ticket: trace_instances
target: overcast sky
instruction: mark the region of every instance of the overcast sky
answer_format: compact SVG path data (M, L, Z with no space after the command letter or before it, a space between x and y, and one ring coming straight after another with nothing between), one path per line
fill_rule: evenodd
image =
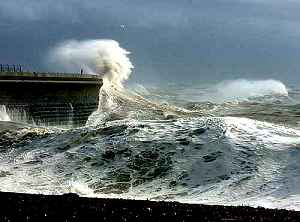
M300 0L163 0L70 0L0 0L0 63L15 63L22 64L31 70L37 70L58 71L53 67L48 67L45 61L46 53L59 42L70 39L77 40L107 38L119 41L120 45L132 53L130 57L136 68L132 76L133 80L144 82L173 82L182 81L191 82L216 81L239 78L262 79L273 78L289 83L300 83Z

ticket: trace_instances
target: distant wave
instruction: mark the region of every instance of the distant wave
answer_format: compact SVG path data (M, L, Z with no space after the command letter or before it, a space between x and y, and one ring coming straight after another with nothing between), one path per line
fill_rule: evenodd
M229 81L225 81L218 84L215 88L218 95L225 100L240 99L244 99L254 97L258 97L270 95L279 96L288 96L288 91L286 87L282 82L275 80L269 79L271 80L254 80L240 79L236 79L238 80Z
M200 89L191 87L192 88L185 89L182 93L181 98L193 102L201 102L208 101L216 103L221 103L235 101L242 101L260 97L270 96L273 97L288 97L288 92L287 87L281 82L277 80L270 79L266 80L257 80L239 79L231 80L223 81L215 85L205 88Z

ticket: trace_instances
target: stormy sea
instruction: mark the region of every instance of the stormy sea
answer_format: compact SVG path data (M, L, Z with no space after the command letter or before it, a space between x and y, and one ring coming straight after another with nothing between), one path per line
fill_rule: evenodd
M62 69L72 69L75 65L82 66L91 73L103 75L104 84L99 93L99 107L89 118L85 125L78 127L67 125L28 124L25 115L20 119L3 105L0 106L0 191L49 194L59 194L73 192L82 196L173 201L188 203L261 206L269 208L280 208L300 210L300 88L271 79L267 80L235 79L214 83L189 84L176 83L163 86L143 85L126 81L130 76L133 66L128 57L129 53L112 40L91 40L87 41L68 41L57 46L49 55L49 62L61 63Z

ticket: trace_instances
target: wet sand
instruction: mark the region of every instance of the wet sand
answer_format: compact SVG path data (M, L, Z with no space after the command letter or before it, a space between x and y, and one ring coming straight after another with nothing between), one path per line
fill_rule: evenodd
M76 194L54 195L43 195L14 193L0 192L0 202L1 206L0 217L0 221L90 221L91 219L99 221L179 221L271 221L300 221L300 212L294 211L246 207L242 206L238 207L228 206L218 206L194 204L184 204L176 202L160 202L141 200L105 199L80 197Z

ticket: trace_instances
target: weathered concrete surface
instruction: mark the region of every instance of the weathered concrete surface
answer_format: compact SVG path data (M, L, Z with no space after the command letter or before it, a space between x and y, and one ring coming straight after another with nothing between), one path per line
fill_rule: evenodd
M0 73L0 104L5 105L12 120L19 120L44 125L83 125L91 113L97 109L99 97L99 91L102 85L102 80L99 76L83 74L84 75L76 74L48 73L34 73L25 72L21 73Z
M44 81L48 82L52 82L61 83L66 82L70 83L75 82L79 82L89 84L98 84L99 81L103 82L102 81L101 77L99 75L85 74L60 73L46 73L26 72L0 72L0 82L44 82Z
M176 202L159 202L139 200L106 199L84 198L74 194L69 194L57 196L51 195L52 196L28 194L8 193L0 192L0 202L1 206L0 217L0 221L91 221L107 221L174 221L250 221L254 222L261 221L300 221L300 212L284 210L266 209L262 208L222 206L214 206L195 204L184 204Z

